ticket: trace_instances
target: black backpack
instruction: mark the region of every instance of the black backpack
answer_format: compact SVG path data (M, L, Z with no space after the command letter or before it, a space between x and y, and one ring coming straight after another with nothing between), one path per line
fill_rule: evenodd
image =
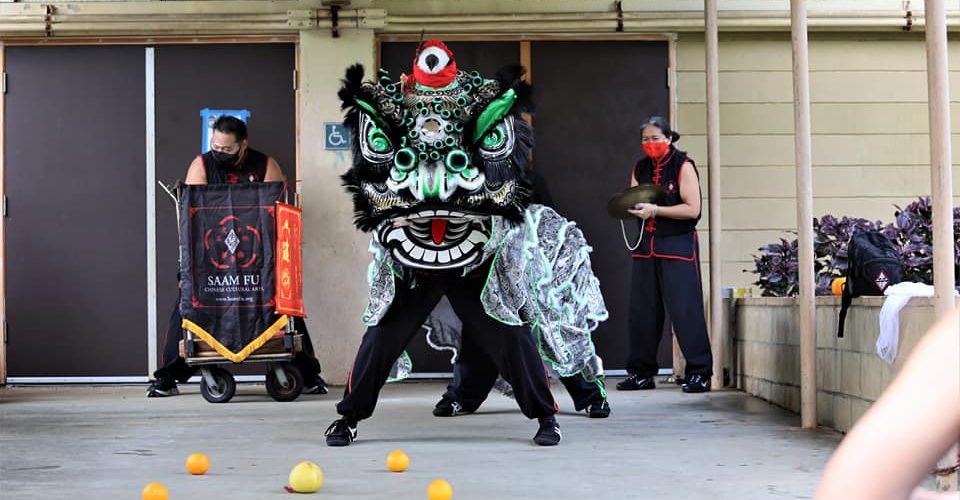
M886 236L876 231L857 230L851 237L847 247L848 267L842 294L842 303L839 318L838 337L843 337L845 319L853 297L864 296L880 296L888 286L898 283L902 280L901 265L897 248Z

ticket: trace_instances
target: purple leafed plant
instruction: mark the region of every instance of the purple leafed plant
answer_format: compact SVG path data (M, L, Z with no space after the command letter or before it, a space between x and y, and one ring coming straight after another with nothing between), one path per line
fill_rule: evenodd
M921 198L904 208L896 207L895 223L884 226L880 220L872 222L866 219L845 217L838 219L830 214L814 220L815 283L817 295L831 295L831 283L835 278L844 276L848 267L847 254L847 245L852 234L857 230L881 231L899 248L904 280L932 284L932 214L930 198ZM760 248L760 255L754 255L755 268L743 271L757 274L759 278L754 284L760 287L764 296L791 296L799 293L798 272L798 241L781 239L779 243L770 244ZM954 209L954 258L958 275L960 275L960 207Z
M762 288L762 296L790 296L795 295L799 292L798 273L798 243L796 239L789 241L781 238L780 243L769 244L760 248L761 255L754 257L756 269L752 271L760 275L755 284Z
M933 284L932 212L932 203L930 197L921 198L903 208L896 205L895 222L885 228L885 233L895 244L899 249L904 281L920 282L929 284ZM960 268L960 207L954 209L953 217L954 249L954 265Z

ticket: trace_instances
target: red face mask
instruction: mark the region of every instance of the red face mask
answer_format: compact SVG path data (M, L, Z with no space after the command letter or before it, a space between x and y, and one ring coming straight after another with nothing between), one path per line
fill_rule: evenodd
M664 156L668 151L670 146L669 142L646 142L642 144L642 148L645 154L652 159L658 159Z

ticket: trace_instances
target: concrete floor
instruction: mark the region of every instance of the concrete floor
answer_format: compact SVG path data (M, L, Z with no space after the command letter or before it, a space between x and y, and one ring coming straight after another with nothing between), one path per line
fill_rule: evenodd
M290 468L301 460L312 460L322 467L326 480L317 498L344 499L423 499L429 481L440 477L453 484L455 499L724 499L811 498L824 465L841 437L832 431L798 431L799 417L736 391L687 396L670 384L649 392L609 392L614 415L599 421L575 413L561 385L555 384L564 439L559 447L541 448L531 442L537 424L522 417L511 400L495 394L476 415L437 419L429 413L444 388L441 382L392 384L384 390L375 417L360 424L358 441L348 448L327 448L322 433L335 416L334 404L340 394L305 396L293 403L274 403L260 385L241 385L234 401L219 406L202 401L197 386L185 386L180 397L146 400L143 387L25 387L0 389L0 497L14 499L135 499L147 482L162 482L170 489L170 499L251 499L290 498L282 489ZM198 451L210 455L211 471L204 476L189 476L182 467L187 454ZM385 471L384 458L393 449L404 449L412 459L410 469L402 475Z

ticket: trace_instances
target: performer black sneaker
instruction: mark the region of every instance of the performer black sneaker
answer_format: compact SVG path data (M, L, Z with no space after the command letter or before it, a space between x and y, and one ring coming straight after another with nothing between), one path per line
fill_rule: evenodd
M685 393L703 393L711 391L711 378L704 375L696 374L687 377L686 383L682 385L682 391Z
M148 387L147 396L148 398L157 397L164 397L175 396L179 394L179 393L175 379L170 379L162 378L155 381Z
M352 443L357 438L357 423L344 418L335 421L329 426L325 432L327 446L339 447L346 446Z
M611 410L608 402L605 398L598 402L593 403L585 409L587 413L589 418L605 418L609 417Z
M444 396L436 405L433 411L433 415L439 417L449 417L469 414L474 412L477 408L466 408L459 402L451 398Z
M616 385L617 390L623 391L644 390L650 390L655 389L656 385L653 377L647 377L641 378L635 374L631 374L627 378Z
M541 446L554 446L560 443L562 437L560 429L555 417L552 415L547 417L543 417L539 419L539 429L533 439L535 443Z

